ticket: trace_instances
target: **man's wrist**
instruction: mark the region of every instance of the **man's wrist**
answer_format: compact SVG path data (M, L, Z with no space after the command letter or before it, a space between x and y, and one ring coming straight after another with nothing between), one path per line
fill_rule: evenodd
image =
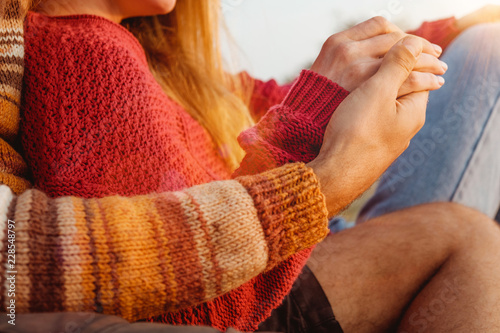
M337 197L339 194L333 180L334 176L334 166L329 166L328 162L318 158L305 165L312 169L318 180L321 191L325 197L327 209L330 217L336 214L338 209L336 207L339 201Z

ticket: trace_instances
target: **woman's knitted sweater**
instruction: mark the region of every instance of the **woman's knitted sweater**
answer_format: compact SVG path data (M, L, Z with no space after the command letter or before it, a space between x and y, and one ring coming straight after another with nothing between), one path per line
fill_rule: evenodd
M285 167L253 177L220 182L218 191L207 193L212 184L203 185L179 192L154 194L128 198L116 196L99 199L81 199L73 197L51 199L38 190L29 190L28 171L22 157L13 148L17 147L17 131L19 120L20 84L23 73L23 22L28 4L28 0L8 0L6 6L0 8L0 26L2 47L0 51L0 185L0 193L1 271L0 311L4 311L15 300L17 313L32 311L95 311L120 314L134 313L130 320L161 312L170 307L176 308L181 304L193 305L212 298L234 288L232 279L221 280L213 289L202 291L177 284L178 280L197 285L203 284L203 267L211 267L216 258L224 257L239 262L249 257L277 257L281 254L300 250L322 239L314 226L325 222L313 211L301 221L307 228L290 243L289 233L279 232L295 224L291 219L296 215L286 197L277 194L299 183L311 184L302 188L304 197L318 194L314 175L302 167ZM210 257L202 256L203 250L197 253L181 251L168 237L176 237L170 229L171 216L157 208L179 205L179 196L189 197L195 208L223 209L227 218L220 222L217 235L233 236L234 242L218 243L213 229L208 230L209 239L203 246L216 254ZM270 226L279 237L274 238L274 246L255 248L253 242L240 242L241 233L231 235L230 217L253 216L262 224L253 230L266 233ZM241 185L252 195L244 197L237 204L224 205L223 199L232 195L233 188ZM17 270L16 294L13 298L7 288L6 268ZM251 265L238 265L237 271L243 282L260 273ZM14 264L5 254L14 242L17 250ZM174 265L170 258L186 263L200 262L197 266ZM260 85L259 91L273 91L271 85ZM274 202L280 210L267 209L269 202ZM156 229L161 231L160 238L150 236ZM193 226L202 222L199 216L191 221ZM223 277L232 271L230 266L228 271L218 269ZM126 270L129 274L117 275L119 270ZM181 215L183 211L189 215L189 210L177 210ZM142 279L137 279L137 273L144 274ZM256 100L265 100L265 93ZM14 231L17 237L12 241ZM149 283L156 280L159 284Z
M166 314L156 319L167 323L208 325L221 329L232 327L242 330L252 330L280 304L305 264L311 248L296 254L298 245L305 250L327 235L325 206L316 181L308 179L310 171L301 164L286 166L286 173L278 171L279 177L264 175L267 183L254 190L247 188L256 178L241 177L237 184L215 182L230 179L231 175L206 132L185 110L168 98L150 72L143 49L133 35L121 26L103 18L88 15L51 18L31 12L26 22L25 106L21 124L21 134L25 155L34 176L34 185L52 197L69 195L86 198L103 197L112 195L131 196L182 190L184 194L165 194L173 199L169 205L156 205L155 211L143 211L144 218L124 227L120 222L112 224L102 215L91 231L101 233L109 242L100 248L96 262L79 263L82 270L94 270L94 286L113 285L108 295L98 294L89 300L90 310L100 309L134 319L159 313L143 311L148 307L148 299L135 299L129 295L141 283L149 283L161 292L165 311L184 310ZM248 153L238 171L238 175L256 174L292 162L312 160L319 150L324 130L331 114L348 93L332 82L312 72L304 71L282 104L275 107L253 128L242 134L240 141ZM150 270L137 269L131 272L128 257L144 256L131 244L123 251L124 257L114 255L113 239L124 237L135 230L141 230L150 247L164 249L158 255L163 264ZM236 252L245 247L246 255L238 258L218 256L217 246L230 243ZM227 216L228 206L242 206L245 198L261 201L251 205L257 216L242 211ZM221 295L220 284L232 287L229 293L193 308L188 306L208 298L204 294ZM190 187L205 183L206 206L199 208L199 199ZM241 265L253 267L256 276L250 281L238 271ZM167 234L156 225L157 215L168 216ZM107 262L110 275L100 274L93 265ZM170 279L171 271L190 272L190 277ZM185 262L178 252L200 256L195 262ZM268 255L247 252L247 242L254 250L269 249ZM215 202L211 195L221 191L227 192ZM311 234L311 241L303 242L304 233ZM274 192L273 197L262 198L267 191Z

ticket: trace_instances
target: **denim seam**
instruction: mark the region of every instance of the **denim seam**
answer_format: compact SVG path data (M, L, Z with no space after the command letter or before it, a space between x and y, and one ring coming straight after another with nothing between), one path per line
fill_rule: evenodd
M498 94L496 98L496 102L491 109L480 134L476 143L473 148L471 156L467 162L465 166L464 171L461 176L454 191L452 192L451 196L450 201L455 201L458 193L462 193L464 187L466 182L464 181L470 173L473 168L471 167L476 160L480 157L480 149L483 145L482 144L484 141L486 132L489 128L490 122L494 116L494 112L497 107L500 109L500 94Z

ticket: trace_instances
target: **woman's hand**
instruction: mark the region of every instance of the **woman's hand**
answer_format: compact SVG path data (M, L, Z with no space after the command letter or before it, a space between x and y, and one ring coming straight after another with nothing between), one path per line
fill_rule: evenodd
M326 77L351 92L375 74L382 63L382 59L395 43L407 36L402 30L382 17L375 17L343 32L331 36L325 43L318 57L310 69ZM433 78L432 74L441 75L447 70L446 65L437 59L441 55L442 49L438 46L422 39L423 52L420 56L414 69L415 72L402 87L399 95L403 95L427 85ZM441 85L435 83L432 89L438 89Z
M326 197L329 211L332 215L348 205L374 183L378 178L408 146L411 139L424 124L429 90L434 89L435 84L430 81L400 97L400 91L416 67L421 54L430 47L423 39L412 36L407 36L392 47L384 58L379 70L346 98L333 115L326 131L322 148L318 157L309 164L319 177L322 190Z
M457 20L456 25L459 30L463 31L472 26L483 23L489 23L500 22L500 5L488 5L470 14L465 16L462 18Z

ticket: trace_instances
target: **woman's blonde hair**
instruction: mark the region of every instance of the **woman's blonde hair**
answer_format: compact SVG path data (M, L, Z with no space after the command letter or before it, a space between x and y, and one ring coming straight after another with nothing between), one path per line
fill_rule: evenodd
M135 35L145 49L151 71L168 95L186 109L188 113L208 131L219 153L233 170L237 167L243 156L243 152L236 140L239 133L253 123L248 108L250 84L244 84L236 77L227 74L224 69L219 43L220 4L218 0L178 0L176 7L172 13L163 16L132 18L121 23Z

